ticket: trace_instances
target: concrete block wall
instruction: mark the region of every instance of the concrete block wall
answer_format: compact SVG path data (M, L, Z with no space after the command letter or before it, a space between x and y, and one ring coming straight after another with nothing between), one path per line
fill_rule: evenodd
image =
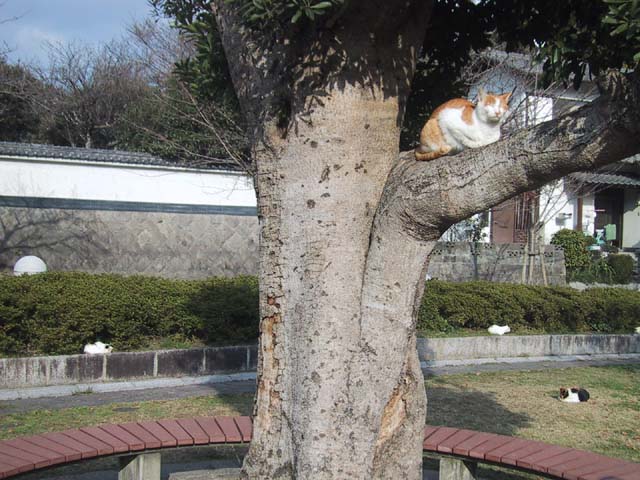
M173 377L200 376L246 372L254 372L257 368L257 345L227 347L211 347L196 349L151 351L147 352L120 352L103 355L78 355L0 359L0 390L59 385L85 384ZM450 338L419 338L417 346L420 360L424 362L453 361L489 359L590 355L640 354L640 335L616 335L594 334L590 335L542 335L520 336L515 335Z
M212 347L197 349L151 351L147 352L121 352L104 355L75 355L0 359L0 389L8 389L57 385L65 385L172 377L208 375L253 371L257 369L257 345L231 347Z
M0 272L11 272L16 261L23 255L36 255L43 259L50 271L79 271L93 273L143 274L170 278L197 279L215 276L232 276L258 273L258 221L256 215L240 215L128 211L78 210L17 208L0 206L0 216L7 241L0 246Z
M587 334L583 335L565 335L489 336L446 338L418 338L418 352L421 361L430 362L436 361L499 358L542 357L586 355L640 354L640 335L628 335Z
M438 242L434 248L429 258L428 274L431 278L449 281L466 281L481 280L512 283L523 283L531 276L534 284L543 284L542 264L544 263L547 280L549 285L566 285L566 273L563 249L554 245L545 245L540 254L532 255L526 249L524 244L494 244L459 242Z

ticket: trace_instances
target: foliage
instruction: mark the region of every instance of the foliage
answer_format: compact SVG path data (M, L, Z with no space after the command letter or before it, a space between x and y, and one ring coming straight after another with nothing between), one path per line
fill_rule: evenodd
M631 256L624 254L611 254L607 256L606 260L613 272L612 279L612 283L617 284L625 284L630 282L635 268L635 261Z
M0 355L59 354L80 353L84 344L98 340L113 344L116 351L133 350L148 346L158 339L196 339L207 344L224 344L254 342L258 335L258 286L256 277L215 278L187 281L138 276L102 275L60 272L20 277L0 276ZM427 334L454 332L461 329L484 330L493 323L509 324L515 333L533 330L551 333L562 332L631 332L640 313L640 293L617 288L593 289L582 292L562 287L538 287L484 282L452 283L433 280L428 282L418 317L418 329Z
M257 290L255 278L241 277L232 279L214 278L204 281L182 281L139 276L95 275L80 273L48 273L43 275L16 277L0 277L0 354L5 355L80 353L84 344L98 340L114 345L115 350L132 350L148 344L150 339L161 337L203 338L212 343L246 342L256 340L258 331Z
M630 50L628 53L633 56L631 61L626 60L629 68L635 68L640 62L640 3L636 0L604 0L609 8L607 16L603 19L603 23L609 25L614 29L610 32L612 37L623 37L626 43L630 45Z
M40 120L31 107L28 101L19 95L17 86L26 80L35 81L26 68L21 65L11 65L0 56L0 141L31 142L37 133Z
M570 270L567 270L567 277L569 281L576 281L586 283L604 283L609 284L613 283L614 271L606 259L598 257L591 259L588 265Z
M589 283L624 284L630 282L635 268L635 261L630 256L622 254L609 254L605 259L597 253L593 254L586 250L588 246L594 243L594 238L581 232L567 229L562 229L552 236L551 243L563 247L568 280Z
M533 52L543 65L547 83L556 80L571 81L577 88L586 74L596 76L608 68L620 68L633 64L633 52L638 52L638 17L634 16L635 0L595 0L588 2L573 0L558 3L552 0L538 0L534 3L499 0L482 0L478 2L461 2L454 0L436 0L433 7L432 20L425 28L426 36L413 79L411 95L407 102L401 139L401 149L412 148L430 112L447 99L467 94L468 84L462 70L468 65L473 54L494 45L507 50ZM173 20L175 25L196 45L196 55L178 64L177 69L181 77L200 92L214 92L221 85L231 85L224 55L209 0L150 0L156 11ZM333 18L345 13L350 2L343 0L226 0L239 6L243 20L253 30L262 31L265 36L302 33L311 24L321 27L323 18ZM301 30L298 24L304 21L306 25Z
M455 283L432 280L428 282L418 317L418 329L427 335L464 329L484 330L493 324L508 324L514 334L531 330L553 333L577 333L582 332L627 333L633 332L640 314L640 292L614 288L590 289L581 292L567 287L548 287L480 282Z
M240 10L243 16L251 25L266 28L288 22L295 24L303 18L313 21L318 17L324 15L332 9L344 3L344 0L323 0L319 1L309 0L290 0L286 1L270 0L226 0L230 3L236 3L240 5Z
M636 28L640 25L638 17L629 19L626 15L632 10L624 8L618 11L615 5L626 4L627 0L593 0L589 1L577 0L567 0L560 2L552 0L537 0L533 5L529 2L513 2L497 0L483 0L480 5L490 10L500 39L506 42L506 50L515 50L523 46L536 47L538 60L543 64L545 82L549 83L556 80L570 81L576 89L586 76L596 77L609 68L619 69L634 64L633 34L630 38L621 36L610 22L614 21L627 22ZM627 3L638 3L633 1Z
M173 160L178 164L188 161L188 165L199 164L230 166L231 159L240 158L246 141L243 130L227 115L220 111L219 105L213 101L204 102L196 100L177 79L171 77L161 90L157 90L129 105L122 114L116 126L114 142L118 149L133 151L143 151L167 160Z
M175 72L179 78L200 101L204 102L213 100L226 106L232 111L238 111L237 101L229 73L226 60L214 16L211 9L210 2L206 0L150 0L151 5L158 16L172 17L175 27L193 47L193 54L184 58L177 59L175 66Z
M565 263L567 270L571 270L589 267L591 261L590 253L587 251L587 247L593 243L593 238L579 231L568 229L561 229L552 236L551 244L561 246L564 252L565 259Z

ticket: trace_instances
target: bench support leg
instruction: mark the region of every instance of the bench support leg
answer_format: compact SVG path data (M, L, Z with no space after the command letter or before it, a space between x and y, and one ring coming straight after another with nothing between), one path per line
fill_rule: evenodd
M476 480L476 475L477 463L468 461L465 461L453 458L441 458L439 464L439 480Z
M124 457L121 460L121 466L117 480L160 480L161 476L161 453L150 453Z

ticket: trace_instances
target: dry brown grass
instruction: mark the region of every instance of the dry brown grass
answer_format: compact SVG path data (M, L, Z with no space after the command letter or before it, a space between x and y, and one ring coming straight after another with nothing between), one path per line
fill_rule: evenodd
M592 367L539 371L497 372L477 374L452 375L432 378L426 381L429 404L427 423L435 425L445 425L510 435L543 441L564 446L588 450L633 461L640 462L640 365L626 366ZM587 403L571 404L561 402L557 399L559 386L579 385L588 389L592 399Z

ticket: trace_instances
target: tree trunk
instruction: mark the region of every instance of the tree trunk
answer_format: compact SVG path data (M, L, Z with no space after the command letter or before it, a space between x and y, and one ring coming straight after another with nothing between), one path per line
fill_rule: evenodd
M415 322L424 286L427 258L440 234L454 223L569 172L614 161L639 150L638 140L620 144L620 140L638 138L638 116L604 102L488 147L429 162L416 162L411 151L398 157L399 127L431 1L375 0L347 3L347 12L318 29L264 46L252 31L243 27L231 3L214 0L214 10L223 43L240 103L252 129L260 228L260 353L253 439L243 467L244 479L421 479L422 439L426 408L424 385L416 350ZM638 88L621 96L620 105L638 105Z
M368 255L373 220L386 181L398 152L398 101L366 88L349 87L331 91L303 124L283 142L275 129L266 132L270 147L256 151L258 199L261 229L261 270L260 281L262 310L259 379L253 442L243 470L249 478L327 478L389 478L389 468L401 469L400 478L420 478L421 437L415 433L424 426L425 405L423 381L415 349L415 335L411 320L416 294L414 282L408 281L400 252L390 252L384 238L373 241L375 255ZM416 255L413 250L405 257L412 264ZM400 440L403 448L394 448Z

